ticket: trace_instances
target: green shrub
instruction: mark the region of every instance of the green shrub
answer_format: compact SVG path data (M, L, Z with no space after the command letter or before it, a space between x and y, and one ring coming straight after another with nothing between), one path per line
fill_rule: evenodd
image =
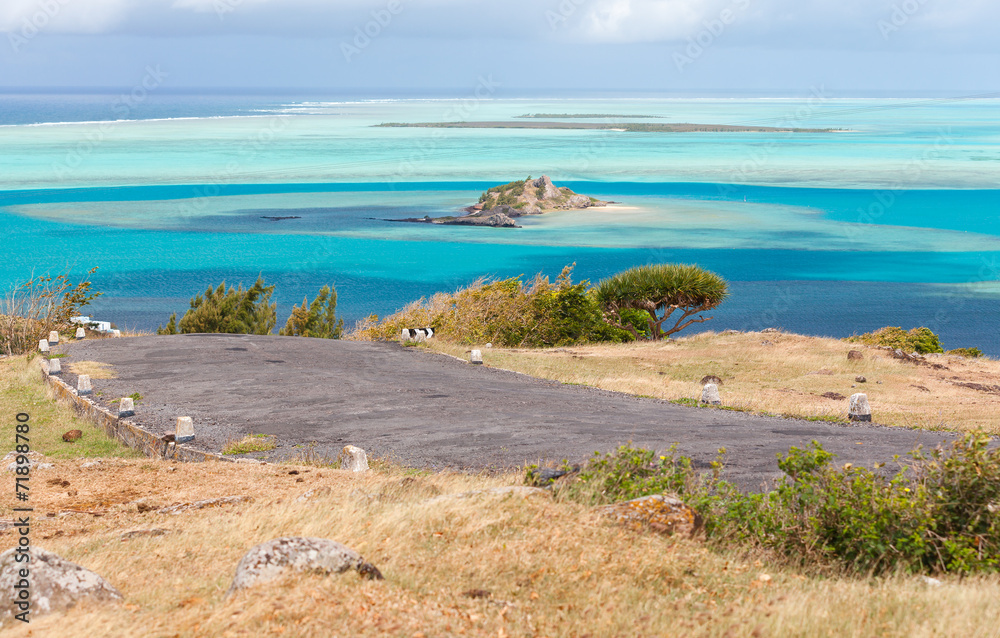
M396 340L402 329L423 326L433 327L438 338L462 344L492 343L499 346L512 347L559 346L592 341L631 341L630 333L607 324L587 281L575 284L571 280L572 266L567 266L554 283L540 274L528 283L518 277L495 281L481 280L452 294L440 293L429 299L421 299L392 315L381 320L373 316L361 322L351 338L370 340Z
M337 296L335 287L325 285L310 305L307 297L303 299L302 306L295 306L284 328L278 332L283 336L294 336L335 339L341 338L343 331L343 319L336 318Z
M92 283L86 278L77 283L71 283L68 272L53 277L41 275L14 287L0 302L0 351L6 355L23 354L36 350L41 339L46 338L51 331L64 332L74 328L69 319L80 314L80 310L103 293L91 291ZM88 277L98 270L94 268L87 272Z
M191 300L189 309L179 322L179 332L183 334L202 333L254 334L261 335L270 334L276 325L276 304L269 302L275 286L266 286L262 278L258 278L254 285L245 290L241 284L238 288L227 288L224 281L216 288L209 287L203 295L198 295ZM159 328L156 334L177 334L178 326L175 313L170 319L166 327Z
M239 440L230 441L226 443L222 450L223 455L238 455L256 452L265 452L273 450L277 447L276 439L273 435L257 434L250 434Z
M983 357L983 352L978 348L972 347L974 348L961 348L949 350L948 349L947 354L961 356L971 358L978 358Z
M553 488L559 497L595 505L664 492L675 493L704 517L710 541L771 550L790 563L849 570L864 574L884 574L898 571L968 573L997 571L1000 566L1000 450L990 449L987 435L969 435L954 443L950 450L912 451L912 461L890 478L875 470L846 465L835 468L832 455L815 442L805 449L792 448L777 464L787 478L769 493L745 494L720 478L722 452L709 473L699 473L688 458L678 457L673 447L664 455L624 445L609 455L596 454L573 479L557 482ZM530 467L525 480L538 484L538 467Z
M599 282L596 288L597 298L610 324L631 332L636 339L641 337L628 322L622 320L622 313L627 310L640 311L646 315L649 339L658 340L696 323L707 321L712 318L696 316L721 304L728 297L728 285L722 278L695 265L679 264L657 264L631 268ZM664 331L663 326L676 310L681 313L673 326Z
M888 347L894 349L899 349L907 353L916 352L920 354L937 353L944 352L937 335L924 326L906 331L899 327L884 327L873 332L849 337L845 341L877 347Z

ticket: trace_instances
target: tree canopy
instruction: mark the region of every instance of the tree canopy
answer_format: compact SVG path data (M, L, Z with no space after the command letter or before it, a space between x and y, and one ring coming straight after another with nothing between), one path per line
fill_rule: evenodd
M224 281L214 288L209 286L205 293L198 295L190 301L190 308L177 324L176 314L172 315L166 328L159 328L158 334L220 333L265 335L271 333L276 324L276 304L270 301L275 286L265 286L263 278L259 277L252 287L244 289L242 284L237 288L227 287Z
M324 286L311 304L304 298L301 306L295 306L285 326L278 334L285 336L295 336L319 338L338 339L343 335L343 319L336 318L337 296L336 288L329 286Z
M675 333L693 324L708 321L711 317L696 316L719 305L728 297L728 283L718 275L694 265L682 264L653 264L631 268L600 281L595 288L597 298L610 324L630 332L639 340L639 333L631 323L622 319L629 309L643 311L647 314L650 339L657 340ZM672 326L665 330L662 325L672 318L677 319Z

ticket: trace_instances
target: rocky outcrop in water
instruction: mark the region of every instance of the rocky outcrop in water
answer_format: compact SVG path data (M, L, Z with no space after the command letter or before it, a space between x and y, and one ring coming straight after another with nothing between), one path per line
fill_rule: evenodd
M477 204L464 209L464 215L435 218L428 217L403 219L396 221L450 225L468 225L504 228L520 228L515 219L527 215L537 215L558 210L581 210L593 207L601 207L611 203L576 193L566 187L556 187L549 177L544 175L536 179L519 180L491 188L482 194Z

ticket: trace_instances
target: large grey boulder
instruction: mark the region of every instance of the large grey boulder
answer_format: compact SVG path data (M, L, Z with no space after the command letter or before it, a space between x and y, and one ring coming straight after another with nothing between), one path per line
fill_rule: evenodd
M291 571L318 573L325 575L338 574L353 569L368 578L382 580L382 575L377 568L367 562L355 551L332 540L307 537L284 537L271 540L251 548L240 561L227 595L231 595L237 591L274 580Z
M53 553L36 547L31 549L29 562L16 562L17 551L12 549L0 555L0 624L7 625L18 622L14 616L30 609L28 620L49 613L69 609L82 600L109 602L122 600L122 595L101 576L81 566L66 560ZM27 579L21 570L27 570ZM24 603L30 599L30 607Z

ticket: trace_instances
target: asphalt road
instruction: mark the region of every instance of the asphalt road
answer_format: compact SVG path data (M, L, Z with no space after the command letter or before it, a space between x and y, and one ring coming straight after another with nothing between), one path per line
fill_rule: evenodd
M922 444L929 447L950 439L947 434L874 426L850 426L755 416L729 411L695 408L528 377L394 344L238 335L182 335L84 341L60 346L68 362L87 360L113 364L119 378L93 381L100 402L140 392L136 421L157 434L173 429L176 416L192 416L196 425L196 447L218 451L227 442L249 433L275 434L279 443L274 458L307 453L335 458L344 445L355 444L375 456L389 456L407 465L434 468L484 469L510 467L540 460L578 460L627 442L661 450L677 442L680 451L702 465L714 460L717 448L726 447L726 475L751 489L779 476L775 455L817 440L841 462L869 465L903 454Z

